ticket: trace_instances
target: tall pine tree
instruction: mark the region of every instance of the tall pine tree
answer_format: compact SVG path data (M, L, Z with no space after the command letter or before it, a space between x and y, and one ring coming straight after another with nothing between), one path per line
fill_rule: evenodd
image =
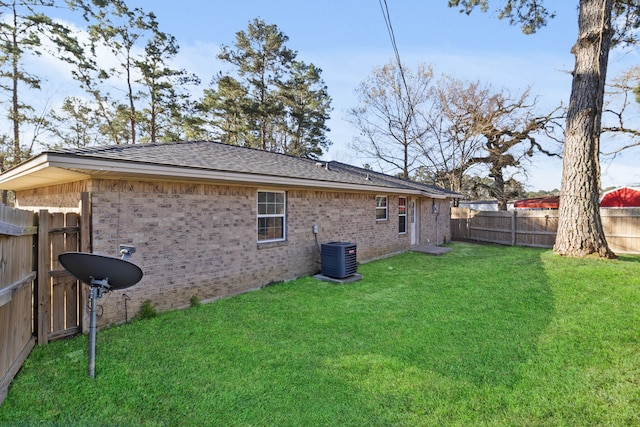
M248 26L247 31L238 31L233 47L223 46L218 58L234 66L236 75L223 75L214 80L214 88L207 91L199 106L205 115L205 121L217 131L216 136L224 142L316 159L330 143L326 136L331 101L325 85L320 76L321 70L314 65L296 61L297 53L284 46L289 38L274 25L267 25L263 20L255 19Z
M23 141L23 125L30 124L36 129L42 126L43 118L35 116L33 107L24 102L26 92L41 89L41 77L32 73L25 68L25 60L30 56L39 56L46 53L64 62L77 62L84 56L84 52L71 32L69 28L55 21L47 14L47 10L57 5L53 1L39 0L15 0L0 3L0 13L4 19L0 20L0 89L8 94L9 101L8 116L12 134L3 136L2 152L0 156L0 171L18 163L30 156L34 145L37 141L37 133L28 141Z

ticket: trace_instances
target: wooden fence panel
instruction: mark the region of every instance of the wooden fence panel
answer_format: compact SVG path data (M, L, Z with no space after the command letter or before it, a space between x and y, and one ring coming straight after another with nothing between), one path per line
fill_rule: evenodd
M513 211L514 219L516 226L515 245L537 247L553 247L557 231L558 219L557 211L545 210L547 211L521 210Z
M10 383L33 347L35 340L33 333L34 326L33 319L33 288L36 275L34 268L34 237L37 232L34 213L10 208L0 204L0 403L4 400Z
M613 208L602 209L600 210L603 227L610 249L616 253L636 253L640 252L640 208L631 208L627 209Z
M502 212L481 212L473 217L469 224L469 239L474 240L509 245L513 245L513 213L501 211Z
M452 240L472 240L509 245L528 246L550 248L554 246L558 223L558 210L515 210L506 212L474 211L467 208L452 208L451 213ZM640 253L640 208L629 208L625 209L603 208L600 210L604 231L610 248L616 253Z

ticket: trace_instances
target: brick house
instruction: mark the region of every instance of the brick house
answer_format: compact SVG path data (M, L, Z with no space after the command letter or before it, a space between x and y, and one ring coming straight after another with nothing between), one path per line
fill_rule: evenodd
M117 256L120 244L134 245L137 251L130 260L142 268L145 276L140 283L126 290L130 312L135 314L144 300L150 299L160 311L188 306L192 296L205 301L257 288L270 283L320 272L319 242L346 241L357 244L357 261L362 262L408 250L413 245L440 244L450 240L450 201L460 195L442 189L374 172L333 161L323 162L217 143L200 141L51 150L42 153L0 175L0 189L15 190L17 208L34 210L47 209L54 211L78 209L81 193L89 193L92 253ZM99 325L124 322L123 291L113 291L100 301L103 309Z

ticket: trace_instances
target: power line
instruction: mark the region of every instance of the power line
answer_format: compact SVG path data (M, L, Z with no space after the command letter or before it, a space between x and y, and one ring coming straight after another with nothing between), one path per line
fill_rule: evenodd
M399 52L398 50L394 32L391 22L389 10L388 5L386 0L379 0L380 5L387 29L388 34L389 34L392 46L396 59L396 61L400 69L402 70L401 62ZM401 70L401 75L403 71Z
M405 74L400 57L399 50L398 50L394 31L392 26L391 21L388 5L386 0L379 0L379 2L391 42L402 81L404 86L408 101L409 106L412 111L413 109L410 100L410 96L407 82L406 81Z

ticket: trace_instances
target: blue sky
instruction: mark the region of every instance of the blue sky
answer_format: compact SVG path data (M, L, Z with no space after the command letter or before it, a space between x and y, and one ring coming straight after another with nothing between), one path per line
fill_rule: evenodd
M237 31L246 29L249 21L259 17L269 24L275 24L290 38L286 46L298 52L298 59L314 64L323 70L322 76L333 99L329 138L334 142L324 158L360 165L369 160L359 158L348 146L356 132L345 119L347 110L357 105L354 88L370 74L373 68L387 63L394 55L378 0L330 0L305 2L289 0L183 0L179 2L140 0L128 0L129 7L139 7L155 13L162 29L176 37L182 49L177 59L179 65L199 75L205 87L213 75L226 67L215 58L221 44L232 45ZM562 102L566 105L569 97L574 57L569 53L577 35L577 1L546 1L558 16L537 34L526 36L521 33L520 28L498 20L494 12L482 13L478 11L468 16L446 6L447 0L387 0L401 60L412 69L421 62L431 65L437 74L445 73L460 79L487 82L497 89L504 88L518 94L530 85L533 95L538 96L540 109L550 109ZM603 186L640 184L640 149L617 157L613 162L603 161ZM560 188L561 161L536 156L527 177L520 177L530 190ZM638 62L635 53L612 52L609 73L610 77Z

